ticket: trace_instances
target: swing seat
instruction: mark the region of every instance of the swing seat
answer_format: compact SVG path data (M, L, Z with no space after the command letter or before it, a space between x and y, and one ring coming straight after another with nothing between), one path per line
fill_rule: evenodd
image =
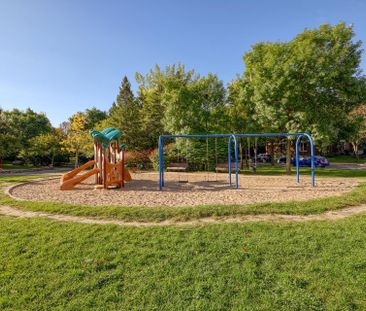
M216 169L215 167L217 173L222 172L228 172L229 168L229 167L228 163L219 163L218 165L217 163ZM235 162L231 162L231 167L232 171L235 171Z
M186 172L188 168L188 164L186 163L170 163L168 167L167 166L167 171L170 172Z

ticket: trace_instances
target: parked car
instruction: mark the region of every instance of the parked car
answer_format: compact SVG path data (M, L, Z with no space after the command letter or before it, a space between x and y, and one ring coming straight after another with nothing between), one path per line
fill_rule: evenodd
M330 165L330 163L328 159L322 156L314 156L314 165L317 167L325 167ZM299 157L299 166L305 166L310 167L311 165L311 158L309 157ZM294 157L291 161L292 165L296 166L296 160Z
M271 161L271 155L269 154L263 153L261 153L257 155L257 162L266 163L272 162Z
M277 163L280 164L285 164L286 162L286 156L281 156L277 159Z
M330 163L328 159L322 156L314 156L314 165L317 167L325 167L330 165ZM299 159L299 166L308 167L312 166L311 165L311 158L308 156L300 156ZM277 161L278 164L285 164L286 162L286 158L285 156L281 156ZM291 159L291 164L294 166L296 166L296 159L294 158Z
M330 164L329 160L326 158L322 156L314 156L314 161L315 166L326 167L324 166L329 166Z

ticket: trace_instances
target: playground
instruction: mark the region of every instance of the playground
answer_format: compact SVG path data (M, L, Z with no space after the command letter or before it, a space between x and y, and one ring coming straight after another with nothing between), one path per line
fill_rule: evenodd
M9 194L18 200L22 200L79 204L95 206L114 206L175 207L213 205L246 205L262 203L276 203L292 201L303 201L342 195L350 191L359 185L359 181L355 179L327 178L318 178L315 187L314 146L311 136L305 133L237 134L175 135L161 135L159 139L159 172L145 171L130 172L125 165L125 146L121 141L122 132L113 128L108 128L100 132L93 129L90 133L94 141L94 159L67 173L62 175L60 179L34 181L19 185L9 189ZM238 155L238 137L262 137L296 137L296 143L295 155L296 161L296 180L291 176L266 176L239 174ZM182 139L186 139L185 144L190 140L202 139L206 140L206 171L193 172L189 170L191 159L187 160L188 156L182 161L182 152L178 150L174 155L169 157L169 164L164 163L164 141L175 139L175 150ZM298 164L299 156L298 146L302 138L308 139L310 143L312 164L311 169L311 176L300 177L300 169ZM224 139L225 157L227 157L227 163L219 167L218 158L218 138ZM210 171L209 154L209 139L214 139L215 147L210 151L214 154L215 164L215 171ZM217 171L222 168L228 172Z
M127 183L123 189L109 190L95 190L93 177L89 178L72 190L68 191L60 191L58 179L29 182L14 188L11 193L15 198L33 201L59 202L103 206L111 205L134 206L168 206L173 207L207 205L243 205L257 203L272 202L301 201L325 197L338 196L348 192L355 188L359 183L358 179L328 178L318 178L316 187L311 187L311 177L303 177L298 185L292 176L257 176L239 175L239 189L227 186L227 173L216 174L217 180L208 182L206 173L185 173L188 183L179 183L180 173L176 172L165 173L165 184L164 191L158 191L158 173L141 172L132 174L132 181Z

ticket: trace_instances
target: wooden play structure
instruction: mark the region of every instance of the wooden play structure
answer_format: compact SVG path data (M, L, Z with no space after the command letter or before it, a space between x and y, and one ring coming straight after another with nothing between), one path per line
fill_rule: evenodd
M100 132L95 130L90 132L94 140L94 159L75 169L63 175L60 181L60 190L69 190L75 187L75 186L91 176L95 175L95 180L96 188L102 188L106 189L111 188L119 188L124 187L124 183L132 179L129 171L125 168L124 159L124 144L120 144L120 139L122 132L113 128L108 128ZM86 170L87 171L80 175L79 174ZM94 167L88 171L89 167Z

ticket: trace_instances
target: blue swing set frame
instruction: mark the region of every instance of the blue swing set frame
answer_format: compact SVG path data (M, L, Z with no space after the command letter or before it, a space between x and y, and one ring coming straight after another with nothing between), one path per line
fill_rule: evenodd
M310 134L306 133L254 133L252 134L246 133L240 134L189 134L167 135L160 135L158 143L159 165L159 189L162 191L165 185L164 176L164 139L185 138L203 138L228 137L228 182L230 186L232 186L231 147L233 141L234 143L235 171L235 188L239 189L239 175L238 148L237 137L296 137L295 151L296 169L296 182L300 183L299 154L299 145L302 139L306 137L310 144L311 164L311 170L312 186L315 187L315 174L314 151L314 141Z

